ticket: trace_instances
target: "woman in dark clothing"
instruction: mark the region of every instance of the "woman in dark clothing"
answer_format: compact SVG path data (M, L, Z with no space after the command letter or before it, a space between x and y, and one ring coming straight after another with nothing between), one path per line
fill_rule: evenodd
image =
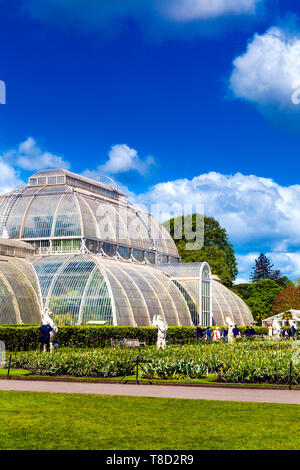
M195 336L197 340L197 341L201 341L203 337L204 333L204 331L201 327L200 323L199 323L196 328L195 332Z
M39 327L40 335L40 352L42 352L46 345L46 349L49 353L50 349L50 332L52 331L52 327L49 325L41 325L43 326Z

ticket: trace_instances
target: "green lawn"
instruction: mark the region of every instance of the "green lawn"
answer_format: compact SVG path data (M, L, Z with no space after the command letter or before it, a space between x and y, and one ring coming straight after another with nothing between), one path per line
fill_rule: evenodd
M28 370L20 369L11 369L10 372L9 376L12 378L17 377L23 377L30 376L30 372ZM8 373L8 370L6 369L0 368L0 379L2 378L6 378Z
M263 404L191 400L86 395L72 394L53 394L25 392L1 392L0 391L0 449L94 449L117 450L186 450L211 449L300 449L299 423L300 415L300 407L296 405Z
M212 385L222 387L231 386L229 387L266 388L271 388L288 389L289 385L279 384L267 384L235 383L217 382L218 374L210 374L198 379L192 379L185 377L178 379L169 380L155 379L151 383L158 384L172 384L181 385L185 384L190 385ZM136 383L136 375L125 376L124 380L122 377L84 377L62 376L45 376L31 375L30 371L22 369L11 369L9 377L12 379L15 378L22 378L34 380L45 380L87 382L119 382L123 379L123 382ZM0 378L7 378L7 369L0 369ZM140 382L149 383L149 380L139 377ZM292 385L293 390L300 389L300 385Z

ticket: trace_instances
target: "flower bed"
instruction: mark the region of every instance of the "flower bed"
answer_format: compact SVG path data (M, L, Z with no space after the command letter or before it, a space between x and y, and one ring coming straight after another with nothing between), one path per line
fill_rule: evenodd
M150 363L143 364L147 378L171 379L188 378L200 378L209 373L217 373L220 382L239 383L269 383L288 384L289 378L290 362L294 351L291 347L291 341L274 342L270 341L255 341L251 342L243 340L232 345L220 343L205 343L194 345L170 346L165 351L157 351L153 345L139 351L127 349L118 349L106 348L94 350L57 350L53 354L34 352L18 352L13 355L12 367L26 369L36 375L66 375L78 377L115 377L124 375L134 357L138 354ZM292 384L300 384L300 365L293 365Z

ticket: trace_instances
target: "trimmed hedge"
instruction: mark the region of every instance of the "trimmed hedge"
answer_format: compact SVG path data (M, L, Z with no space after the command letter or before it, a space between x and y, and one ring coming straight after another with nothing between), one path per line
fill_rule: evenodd
M85 326L59 326L57 335L55 337L55 343L62 347L98 348L111 344L110 339L137 338L148 345L155 344L157 337L157 328L151 327L132 327L110 326L97 326L87 325ZM38 325L0 325L0 340L4 341L7 350L10 351L34 350L39 348L39 336ZM167 333L167 340L173 344L181 344L195 342L195 327L169 327ZM268 335L268 327L255 327L256 335ZM245 332L246 326L239 327L242 334Z

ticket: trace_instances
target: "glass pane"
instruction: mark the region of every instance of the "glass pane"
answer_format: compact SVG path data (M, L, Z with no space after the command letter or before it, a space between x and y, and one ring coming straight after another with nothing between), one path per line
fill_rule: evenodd
M59 205L56 217L54 235L56 237L65 236L81 236L80 215L78 207L75 200L75 196L72 194L66 194L60 202Z
M48 184L51 185L55 185L56 183L56 177L48 177Z
M134 249L132 249L132 255L136 261L142 262L144 259L144 252L140 250Z
M118 252L121 257L125 259L129 259L130 255L130 249L128 247L120 246L118 248Z
M150 263L155 264L155 253L151 252L146 252L145 255L146 258Z
M46 178L37 178L37 184L40 185L45 185L46 183Z
M116 252L116 245L113 245L105 242L103 243L102 244L102 248L105 253L109 256L111 257L115 256Z

